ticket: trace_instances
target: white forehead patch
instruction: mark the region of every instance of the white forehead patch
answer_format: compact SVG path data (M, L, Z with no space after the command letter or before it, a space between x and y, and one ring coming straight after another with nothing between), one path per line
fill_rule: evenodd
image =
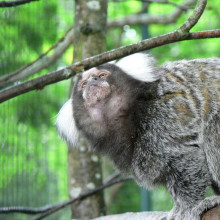
M158 80L160 77L160 75L157 70L156 63L155 59L149 55L148 54L140 53L135 53L137 54L130 55L120 60L115 64L119 67L127 74L136 79L140 81L147 82L152 82Z
M60 110L57 116L56 122L56 126L59 134L70 146L75 147L78 141L78 136L79 136L78 132L73 115L73 112L72 101L70 98L63 106Z

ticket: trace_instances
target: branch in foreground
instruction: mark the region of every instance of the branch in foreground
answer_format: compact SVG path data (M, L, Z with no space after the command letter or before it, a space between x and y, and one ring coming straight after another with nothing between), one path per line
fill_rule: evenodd
M12 7L21 5L35 1L40 1L38 0L16 0L12 1L1 1L0 4L0 8L3 7Z
M48 85L64 80L66 80L83 71L99 65L113 60L118 59L131 54L142 51L154 48L171 43L180 41L200 39L211 38L220 38L220 29L216 30L205 31L199 32L189 33L187 37L184 33L181 36L180 32L176 31L163 35L157 37L142 41L138 43L122 47L85 59L70 66L50 73L36 78L12 87L5 89L0 92L0 103L22 94L29 92L29 91L41 89Z
M41 89L45 86L52 84L65 79L68 79L78 73L101 64L138 52L154 48L163 45L174 42L193 39L191 34L187 32L196 24L204 10L206 4L206 0L199 0L195 9L192 14L184 24L178 29L173 32L163 35L142 41L138 43L119 48L93 57L88 58L80 62L78 62L68 67L45 75L18 85L6 89L0 92L0 103L9 99L17 96L24 93L37 89ZM217 30L219 34L220 30Z
M218 207L215 207L211 209L204 213L201 219L202 220L209 220L220 219L220 206L216 206Z
M61 202L57 204L52 205L48 205L38 208L20 207L0 207L0 214L6 214L16 212L16 213L31 214L35 214L44 213L50 210L62 205L66 203L70 200L66 200L68 201ZM102 189L98 189L98 188L94 190L84 194L84 196L88 196L86 195L89 194L88 197L91 193L95 193L100 191L101 190L111 186L118 183L131 179L130 177L126 178L119 178L120 174L121 173L116 173L109 177L105 180L103 185L100 187L98 187ZM79 198L82 196L80 196L72 200L80 200Z
M41 55L34 61L30 63L11 73L4 75L0 77L0 88L5 87L9 84L16 82L34 74L47 67L57 60L69 46L72 42L73 38L73 27L71 26L61 39L56 43L46 52ZM191 5L197 0L188 0L180 7L169 14L164 16L162 15L136 14L138 15L127 16L122 18L117 18L113 20L108 21L108 28L116 27L120 26L120 27L126 24L130 25L147 24L168 24L176 22L177 18L181 16L185 7L189 9L189 5ZM154 2L159 2L164 3L168 1L152 0L148 0ZM48 55L53 49L54 51L50 56Z
M63 36L62 38L61 38L52 46L44 53L39 56L36 60L28 64L13 72L6 75L1 76L0 79L0 87L5 86L10 83L12 83L25 78L32 75L36 73L42 69L47 67L57 60L65 51L72 43L73 39L73 27L71 26ZM53 52L50 56L49 54L53 49Z
M147 220L151 220L166 219L166 217L169 212L157 212L153 211L155 212L142 212L132 213L132 212L121 214L112 215L100 217L93 219L94 220L122 220L126 219L133 220L142 219ZM220 218L220 206L217 206L207 211L202 215L201 220L216 220Z
M166 219L167 216L169 212L146 211L147 212L132 212L120 214L111 215L107 216L99 217L92 220L141 220L139 219L146 220L157 220Z
M125 181L128 180L132 179L131 177L127 177L125 178L115 179L111 181L109 181L101 186L93 190L78 197L74 199L70 199L66 201L61 204L59 204L55 207L49 210L41 215L37 217L32 219L33 220L40 220L54 213L67 206L68 205L72 204L72 203L80 201L87 198L88 197L93 195L100 191L117 183L120 183Z

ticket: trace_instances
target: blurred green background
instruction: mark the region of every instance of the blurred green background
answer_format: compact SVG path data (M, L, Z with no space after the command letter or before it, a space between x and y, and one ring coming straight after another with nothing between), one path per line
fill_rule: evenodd
M62 105L68 98L70 84L68 80L47 87L41 90L31 92L0 104L0 135L1 139L0 148L0 207L11 206L20 206L37 207L58 202L68 198L67 179L67 148L64 142L58 138L54 124L56 115ZM41 54L50 48L66 31L74 22L74 0L51 0L49 1L37 1L17 7L0 9L0 76L12 72L36 59ZM154 49L150 51L157 60L159 64L169 60L185 59L220 56L220 39L205 39L193 41L179 42ZM178 19L176 23L164 25L152 24L148 26L141 26L137 25L131 26L126 25L122 27L109 29L107 35L107 50L140 41L145 36L152 37L172 31L181 25L189 15L191 11L187 11ZM131 211L141 211L141 190L132 180L109 189L105 192L109 214ZM215 29L220 28L220 7L219 0L211 0L204 14L192 31ZM141 10L143 2L136 0L111 1L108 6L108 19L131 15ZM149 192L150 210L170 210L172 206L172 201L168 193L164 189L160 188ZM73 60L73 45L52 65L39 72L38 76L66 66L71 64ZM149 4L148 13L164 15L168 14L176 8L172 5L160 4ZM70 218L69 208L65 209L45 219L58 219L62 220ZM13 220L22 219L31 219L28 215L20 214L0 215L0 219ZM114 170L111 163L105 160L103 171L106 176ZM174 1L178 4L183 1Z

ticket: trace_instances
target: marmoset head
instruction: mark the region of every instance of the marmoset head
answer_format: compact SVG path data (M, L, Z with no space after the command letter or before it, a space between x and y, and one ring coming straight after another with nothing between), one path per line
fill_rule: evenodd
M146 88L143 89L147 84L155 81L160 78L160 74L156 71L155 60L147 54L134 54L122 59L115 64L107 63L90 69L82 73L75 85L71 99L67 102L59 112L56 124L60 135L71 145L75 145L77 141L78 131L82 131L87 137L95 139L104 137L108 134L116 131L119 132L124 129L129 129L126 127L131 125L126 124L126 118L128 118L132 109L135 108L135 100L141 92L146 92Z

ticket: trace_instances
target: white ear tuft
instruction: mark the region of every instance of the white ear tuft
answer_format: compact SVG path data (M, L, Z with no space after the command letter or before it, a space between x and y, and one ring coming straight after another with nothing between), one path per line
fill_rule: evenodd
M157 69L156 64L156 62L154 58L147 54L141 53L135 53L137 54L130 55L126 57L121 59L116 65L122 69L125 73L136 79L140 81L147 82L152 82L158 80L160 77L160 75L156 69Z
M59 135L70 145L73 147L75 147L78 141L78 132L73 115L73 112L72 101L70 98L63 106L60 110L57 116L56 125Z

